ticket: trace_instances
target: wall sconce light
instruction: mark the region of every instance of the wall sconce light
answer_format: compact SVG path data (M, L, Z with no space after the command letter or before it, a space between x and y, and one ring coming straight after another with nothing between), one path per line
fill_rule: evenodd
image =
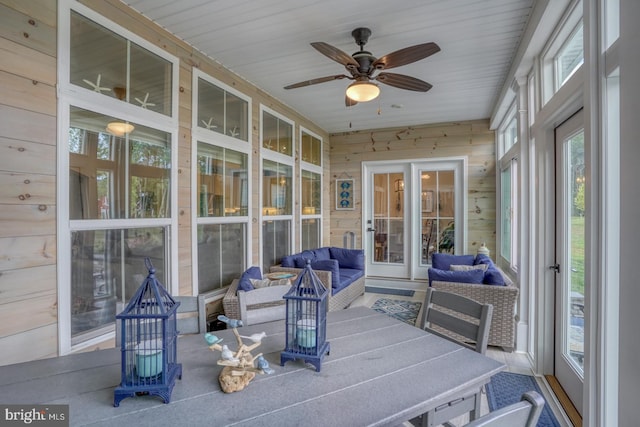
M276 215L277 213L277 208L275 207L263 207L263 215L267 216L270 215Z
M349 85L346 91L346 96L352 100L358 102L365 102L370 101L378 97L380 91L379 87L375 84L367 80L359 80L354 82Z
M402 179L398 179L396 180L395 181L395 192L405 191L404 190L404 182Z
M311 206L305 206L304 208L303 206L302 213L304 215L313 215L317 212L316 211L315 207Z
M120 122L115 121L107 124L106 128L108 132L116 136L120 137L130 133L136 128L130 123Z

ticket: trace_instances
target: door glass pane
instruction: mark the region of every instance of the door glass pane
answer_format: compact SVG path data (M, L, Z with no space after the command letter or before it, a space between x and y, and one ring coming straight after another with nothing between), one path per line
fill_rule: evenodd
M565 240L569 245L567 264L569 268L565 270L564 278L567 285L565 292L568 292L568 296L565 300L569 306L564 309L569 316L565 338L564 354L583 377L584 345L584 311L585 277L585 192L584 134L582 131L566 141L565 149L567 154L566 159L566 170L568 175L565 180L567 200L565 200L566 224L567 235Z
M391 173L387 174L374 174L373 178L374 184L374 247L374 262L400 264L404 263L404 178L403 173Z
M430 171L421 171L421 186L420 190L421 198L421 220L422 246L421 261L422 265L430 264L433 252L455 253L455 188L454 171L450 170L438 171L428 170Z
M501 246L500 244L501 256L507 261L511 262L511 232L512 228L511 217L511 167L509 166L501 172L501 178L500 182L501 186L501 219L500 217L501 225Z

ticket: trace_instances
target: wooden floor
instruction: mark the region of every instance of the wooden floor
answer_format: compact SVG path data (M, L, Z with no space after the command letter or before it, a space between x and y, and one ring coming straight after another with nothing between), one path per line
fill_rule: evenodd
M530 363L526 354L514 352L508 353L497 347L489 347L487 351L487 355L504 363L507 367L507 371L520 374L533 375ZM552 390L545 378L536 376L537 381L547 402L551 407L561 427L572 427L573 425L567 415L562 409L559 399L554 395ZM365 306L370 307L380 298L386 298L413 301L423 301L425 297L425 291L416 290L413 296L407 296L392 294L373 293L367 292L351 304L352 307L357 306ZM468 422L468 416L466 415L452 420L453 424L459 427ZM481 415L489 412L488 404L485 396L483 396Z

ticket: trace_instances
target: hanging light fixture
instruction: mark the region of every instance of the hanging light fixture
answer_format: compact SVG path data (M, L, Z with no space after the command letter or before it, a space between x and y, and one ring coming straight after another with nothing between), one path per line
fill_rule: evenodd
M132 132L136 128L132 124L123 122L114 121L107 124L107 131L116 136L120 137Z
M378 86L366 79L355 81L349 85L346 91L346 96L353 100L357 102L365 102L370 101L378 97L380 90Z

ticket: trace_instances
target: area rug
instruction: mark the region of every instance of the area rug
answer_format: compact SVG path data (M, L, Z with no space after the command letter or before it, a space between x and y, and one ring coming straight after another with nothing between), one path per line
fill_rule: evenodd
M544 397L534 377L533 376L507 372L500 372L492 377L491 381L487 384L486 389L487 399L490 411L493 411L517 402L521 400L521 397L525 392L534 390ZM546 402L537 425L539 427L561 427L549 406Z
M372 309L378 312L383 313L414 326L422 303L420 302L408 301L384 298L380 298L372 305Z

